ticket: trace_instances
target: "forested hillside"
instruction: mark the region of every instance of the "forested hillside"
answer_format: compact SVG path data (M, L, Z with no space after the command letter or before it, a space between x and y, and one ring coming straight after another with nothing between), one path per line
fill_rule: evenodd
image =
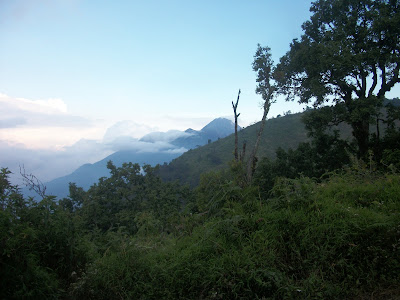
M199 184L200 175L206 172L227 167L229 161L233 160L234 142L234 135L229 136L199 148L190 150L171 162L170 164L161 166L159 171L162 178L166 180L174 180L178 179L184 183L188 183L192 186ZM276 149L280 147L286 150L290 148L296 148L299 143L307 141L308 137L304 125L301 120L302 114L293 114L268 120L262 136L262 142L259 151L259 157L265 157L274 158ZM247 150L249 153L254 144L260 124L257 123L242 129L238 134L241 151L245 141Z
M262 121L238 133L239 146L246 141L246 155L234 155L235 135L188 152L168 165L154 167L130 163L117 166L108 161L109 178L102 178L86 191L77 184L70 184L68 197L56 202L54 196L42 194L39 202L23 197L19 188L9 183L10 170L2 168L0 174L0 279L0 299L400 299L400 108L396 100L386 100L386 93L399 84L400 56L399 48L400 1L331 1L319 0L313 3L311 19L303 24L304 36L290 44L290 49L275 66L272 62L268 47L258 46L253 67L257 74L257 92L264 100ZM304 103L312 102L315 108L303 114L290 115L265 122L269 108L280 93L290 98L297 97ZM260 146L254 158L251 150L259 141Z

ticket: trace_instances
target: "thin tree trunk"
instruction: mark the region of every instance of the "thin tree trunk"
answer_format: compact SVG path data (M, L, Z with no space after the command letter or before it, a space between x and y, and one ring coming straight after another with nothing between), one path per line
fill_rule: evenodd
M237 114L237 108L240 96L241 90L240 92L240 88L238 94L236 104L233 103L233 100L232 102L232 106L234 111L235 127L235 141L234 156L236 161L238 161L238 129L237 131L238 125L238 118L240 114L241 113Z
M264 111L257 137L254 147L250 155L247 166L247 179L248 183L251 183L252 179L255 169L257 161L256 156L259 146L261 139L262 134L265 126L267 115L269 111L270 107L270 102L266 101L264 105Z
M240 162L243 162L245 156L246 150L246 143L248 142L244 141L243 144L242 148L242 152L240 154L239 158Z
M247 163L247 183L251 185L257 161L256 155L260 144L262 134L265 126L267 115L269 111L271 103L274 103L274 95L277 90L277 86L274 84L273 75L275 69L271 56L269 47L262 47L258 44L256 53L254 57L253 66L253 70L257 72L257 82L256 93L261 95L264 101L263 110L264 110L263 115L255 144Z

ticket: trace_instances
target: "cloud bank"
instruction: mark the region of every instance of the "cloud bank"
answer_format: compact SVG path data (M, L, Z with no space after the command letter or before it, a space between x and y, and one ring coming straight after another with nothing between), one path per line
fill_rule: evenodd
M0 167L8 167L14 174L12 179L15 184L22 184L19 167L23 165L27 173L32 173L44 182L69 174L83 164L96 162L117 151L126 150L155 153L159 152L182 153L188 149L175 147L170 142L178 137L188 135L188 133L175 130L164 132L154 132L156 128L128 120L118 122L106 129L104 126L85 118L69 114L66 104L60 99L34 100L11 97L0 93Z
M79 116L75 116L68 113L66 104L60 99L34 100L12 97L4 94L0 94L0 140L8 142L10 144L22 144L27 148L40 149L59 148L66 145L74 143L84 136L94 136L99 135L100 128L90 120Z

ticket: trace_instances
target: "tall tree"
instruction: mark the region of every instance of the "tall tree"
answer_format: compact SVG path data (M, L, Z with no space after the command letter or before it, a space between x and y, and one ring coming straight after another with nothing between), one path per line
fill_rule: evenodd
M234 113L235 125L235 143L234 156L236 161L240 160L239 159L238 150L238 118L240 115L240 113L237 113L237 109L241 92L239 88L239 90L236 103L234 104L233 100L232 103L232 105Z
M263 116L261 122L260 127L257 134L257 138L253 149L250 155L247 165L247 181L251 183L254 172L257 160L256 156L259 146L261 138L262 132L263 132L266 120L271 104L275 102L275 97L277 90L275 83L272 77L274 70L274 63L271 57L270 48L268 47L262 47L258 44L257 50L254 56L253 66L253 70L257 73L257 77L256 81L258 84L256 88L256 93L261 95L263 100Z
M374 122L373 118L378 116L385 94L392 89L394 85L400 82L399 72L400 66L400 7L399 0L318 0L312 4L310 10L312 14L311 19L302 25L304 33L299 40L295 39L290 45L290 49L281 59L275 74L281 92L286 94L290 101L299 95L300 102L305 103L313 102L316 107L330 101L334 103L334 115L336 121L345 122L352 126L353 135L358 145L359 157L365 157L368 150L369 138L369 124Z

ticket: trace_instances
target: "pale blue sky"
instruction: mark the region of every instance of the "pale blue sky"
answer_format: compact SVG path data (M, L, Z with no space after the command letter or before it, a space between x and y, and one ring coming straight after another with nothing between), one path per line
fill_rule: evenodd
M2 0L0 6L0 93L13 97L33 100L60 99L64 102L69 114L86 118L107 120L111 123L122 120L130 120L163 129L162 120L170 119L165 124L165 129L183 129L189 121L179 122L179 118L195 120L192 127L199 127L204 119L232 115L231 101L235 99L238 89L242 88L242 97L239 107L244 124L259 120L262 113L259 107L260 97L254 93L255 85L255 75L250 66L258 43L271 47L275 62L286 52L292 39L300 36L302 23L309 18L310 0L257 1L164 1L38 0ZM279 103L272 107L271 116L289 110L300 110L298 105Z

